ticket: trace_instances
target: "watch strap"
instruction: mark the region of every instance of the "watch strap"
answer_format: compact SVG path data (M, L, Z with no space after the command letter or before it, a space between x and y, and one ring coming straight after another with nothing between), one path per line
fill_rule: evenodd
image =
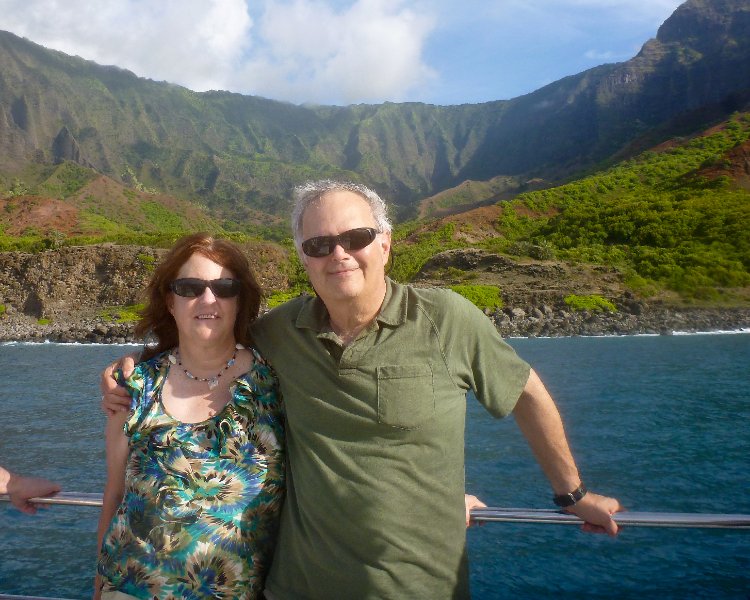
M585 496L588 490L582 482L576 489L569 493L553 496L553 503L560 507L566 507L573 506Z

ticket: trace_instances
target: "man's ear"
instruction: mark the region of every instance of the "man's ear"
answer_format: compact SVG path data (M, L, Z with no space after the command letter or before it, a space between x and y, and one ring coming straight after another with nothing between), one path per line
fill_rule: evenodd
M391 250L391 232L385 232L380 234L379 238L379 242L383 253L384 261L384 265L387 261Z

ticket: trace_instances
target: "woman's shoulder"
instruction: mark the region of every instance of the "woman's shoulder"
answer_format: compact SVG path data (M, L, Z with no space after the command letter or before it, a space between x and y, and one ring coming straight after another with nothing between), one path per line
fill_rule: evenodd
M268 362L258 350L252 346L248 346L244 348L250 353L250 364L243 376L253 380L261 381L273 386L277 385L277 378L275 372Z
M127 379L130 381L135 379L154 378L159 372L163 370L169 360L172 352L168 350L156 354L144 360L139 361L135 366L132 375Z
M138 363L137 368L153 370L154 371L159 371L165 366L167 362L171 362L174 364L176 360L173 355L173 349L169 349L157 353L149 358Z
M249 353L251 361L249 366L238 380L240 384L240 390L256 398L260 397L273 404L277 403L278 391L278 379L273 369L258 350L250 345L245 348Z

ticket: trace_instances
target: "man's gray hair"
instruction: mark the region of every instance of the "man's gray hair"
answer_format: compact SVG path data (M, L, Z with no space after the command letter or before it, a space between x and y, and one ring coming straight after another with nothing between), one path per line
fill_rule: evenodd
M369 204L379 232L391 232L392 226L387 215L387 206L380 196L374 191L363 185L351 182L343 182L325 179L327 180L311 181L294 188L294 204L291 219L295 245L299 248L302 242L302 223L305 210L312 204L330 192L347 191L357 194Z

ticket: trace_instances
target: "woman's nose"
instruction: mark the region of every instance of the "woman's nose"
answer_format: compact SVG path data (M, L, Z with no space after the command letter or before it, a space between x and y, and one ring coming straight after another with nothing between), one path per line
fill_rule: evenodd
M212 302L216 301L216 297L215 295L209 286L206 286L206 287L200 297L200 299L206 302Z

